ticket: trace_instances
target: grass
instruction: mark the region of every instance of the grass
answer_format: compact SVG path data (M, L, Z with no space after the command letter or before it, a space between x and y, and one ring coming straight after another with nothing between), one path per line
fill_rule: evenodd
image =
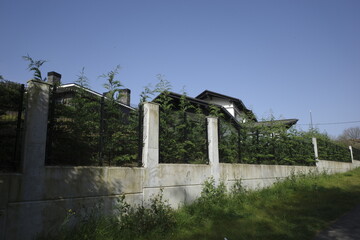
M64 228L51 239L172 239L176 240L187 239L216 239L221 240L226 239L230 240L241 239L312 239L317 232L326 227L333 221L356 205L360 203L360 168L346 173L330 175L313 173L306 176L292 176L268 188L256 191L245 191L238 182L232 191L227 192L222 183L216 188L212 179L206 182L200 198L192 204L183 207L176 211L171 210L167 204L159 196L153 201L148 213L136 212L138 208L130 208L133 210L121 213L128 217L123 219L129 225L119 222L117 218L101 217L93 218L88 221L83 221L72 230ZM150 229L146 225L157 221ZM145 225L135 228L139 222ZM157 210L162 217L157 216ZM129 207L125 204L120 206ZM147 220L143 221L144 215Z

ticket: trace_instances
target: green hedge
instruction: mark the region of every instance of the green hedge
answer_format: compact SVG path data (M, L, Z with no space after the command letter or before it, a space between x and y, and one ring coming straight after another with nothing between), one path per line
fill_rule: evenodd
M5 80L1 80L0 83L0 157L0 172L16 171L19 169L19 165L21 157L21 145L22 131L24 115L24 100L24 86L20 84L13 82ZM19 120L18 118L19 110L21 114Z
M352 151L353 149L353 154L354 160L356 160L360 161L360 149L354 148L353 146Z
M323 138L317 138L318 152L320 161L321 160L326 160L344 162L351 162L351 154L349 148L335 143L330 140L331 139Z
M205 115L197 108L189 103L184 96L180 99L179 105L174 105L172 101L167 94L167 92L165 92L157 102L160 104L160 130L159 137L160 159L160 163L196 163L201 164L208 163L207 144L207 128Z
M141 156L139 156L139 111L135 111L131 112L122 110L114 100L105 99L101 109L101 98L90 97L83 92L78 92L70 101L64 104L60 102L62 96L54 96L55 103L53 106L54 115L49 126L48 137L48 156L47 163L51 165L83 165L81 166L96 165L121 166L125 165L136 166Z
M254 123L247 123L241 124L239 129L225 120L220 118L219 122L219 144L220 162L233 163L269 164L300 165L314 165L315 163L312 143L310 137L304 136L303 133L292 130L288 131L283 126L274 124L266 125L261 125Z

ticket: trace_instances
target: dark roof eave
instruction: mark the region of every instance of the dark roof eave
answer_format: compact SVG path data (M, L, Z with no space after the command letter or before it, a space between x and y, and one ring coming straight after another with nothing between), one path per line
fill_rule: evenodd
M220 105L211 103L198 99L186 96L186 98L189 102L194 104L198 104L204 107L208 107L211 105L215 106L221 109L222 112L224 113L231 119L238 124L239 124L237 120L222 106ZM169 92L169 96L180 100L183 95L177 93L171 92ZM161 93L153 99L152 102L154 102L159 98L162 93Z
M253 116L253 120L257 121L257 118L256 120L255 116L251 110L247 109L244 103L240 99L232 97L226 95L211 91L207 90L205 90L197 96L194 98L199 99L201 99L207 96L212 96L220 98L227 99L234 103L236 106L237 104L238 109L242 110L247 113L251 113Z

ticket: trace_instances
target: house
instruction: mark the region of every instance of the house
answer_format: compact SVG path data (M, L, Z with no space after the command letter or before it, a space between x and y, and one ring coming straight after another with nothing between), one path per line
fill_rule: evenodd
M189 103L199 107L203 110L204 114L209 115L211 106L216 106L220 111L223 115L225 119L230 121L234 123L239 126L243 123L250 121L254 122L257 126L268 126L272 125L277 124L284 126L288 129L289 128L297 123L298 119L286 119L270 121L258 121L255 115L252 111L248 109L240 99L224 95L213 91L205 90L194 98L186 96L186 99ZM172 92L167 92L168 96L172 99L172 101L175 106L179 106L180 101L183 96L179 94ZM158 102L161 97L162 93L155 98L152 102Z
M215 92L206 90L194 98L185 95L186 100L191 104L200 108L205 115L209 115L211 111L211 106L216 106L220 111L226 120L230 121L236 125L240 125L248 121L252 121L257 125L264 125L279 124L289 128L297 123L298 119L286 119L270 121L258 121L254 113L246 107L244 103L240 99ZM106 96L106 93L101 94L92 90L74 83L65 84L61 85L60 82L61 78L61 74L54 72L48 72L48 82L57 87L57 102L69 103L72 98L81 91L86 93L89 98L97 99L101 99L101 97ZM131 92L130 89L121 89L118 97L117 102L123 112L127 113L136 109L130 106L130 96ZM172 92L166 92L171 99L174 106L179 106L181 100L184 96L180 94ZM158 102L164 93L162 93L153 99L153 102Z
M54 72L48 72L48 82L56 87L56 102L58 103L69 104L71 100L75 97L75 95L81 93L79 92L85 93L86 97L90 99L94 99L99 100L103 97L107 100L106 93L101 94L97 92L85 87L75 83L62 84L60 83L61 79L61 74ZM130 106L130 97L131 93L130 89L121 89L116 102L120 108L124 112L128 112L133 111L136 109Z
M218 93L207 90L206 90L199 94L196 98L196 99L200 99L208 103L217 105L221 106L231 115L235 118L238 123L243 123L249 120L252 120L256 122L258 121L252 111L246 108L246 107L241 100L233 97L228 96Z

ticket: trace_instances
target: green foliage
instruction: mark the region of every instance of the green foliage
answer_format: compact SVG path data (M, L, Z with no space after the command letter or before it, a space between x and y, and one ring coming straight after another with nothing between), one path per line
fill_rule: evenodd
M106 79L106 83L102 86L109 91L108 92L105 96L111 99L118 99L118 97L116 97L116 94L120 94L120 88L123 86L120 81L115 79L115 78L118 74L120 69L121 69L120 65L117 65L114 70L109 71L107 74L104 74L99 77Z
M66 220L70 224L65 224L59 231L44 235L37 239L52 239L56 240L65 239L106 239L169 239L178 240L183 239L190 240L195 239L267 239L271 240L286 239L302 240L313 239L316 233L326 227L339 217L357 205L360 200L360 168L347 173L330 175L314 172L307 174L292 174L287 178L267 188L259 190L244 190L240 180L236 181L231 194L227 194L223 184L216 186L213 179L206 180L200 199L173 212L163 199L161 193L153 198L146 206L140 205L135 207L128 204L123 195L119 200L115 216L104 217L100 214L91 214L82 216L76 225L71 227L72 219L81 215L70 211Z
M153 197L145 204L132 206L125 201L125 196L121 196L118 201L114 215L110 216L105 216L100 212L104 209L96 207L77 212L70 209L61 227L55 232L44 233L36 239L72 240L85 239L123 239L127 239L131 240L136 239L157 239L169 235L175 228L177 223L175 218L174 211L164 199L161 190L161 193Z
M146 87L142 94L142 99L145 100L151 95L155 93L159 94L155 101L160 104L160 137L159 141L160 149L160 162L165 163L207 163L207 150L206 127L205 116L199 108L193 105L187 100L186 93L183 94L178 101L174 100L170 95L171 85L169 81L165 79L162 75L158 75L158 82L153 91L148 87Z
M21 94L20 87L21 89L21 84L13 82L6 80L0 80L0 116L5 115L6 111L17 111L21 98Z
M353 152L353 156L354 160L356 160L360 161L360 149L352 147L354 148L352 148Z
M326 160L344 162L351 162L351 154L349 150L348 146L340 145L342 144L337 143L326 136L317 136L317 141L319 157L320 160Z
M89 80L87 76L85 74L85 67L83 67L79 74L79 75L76 76L78 77L77 80L74 82L77 84L81 86L81 87L88 88L89 86Z
M124 165L135 164L140 156L138 156L138 146L139 126L138 128L139 120L139 111L127 111L121 110L117 102L113 100L105 100L104 109L104 118L103 141L103 160L110 165Z
M102 100L88 93L85 88L78 88L68 102L62 103L56 99L63 99L61 92L55 93L55 122L52 133L52 144L50 158L50 164L75 165L120 165L137 166L138 152L139 120L138 111L132 111L122 108L114 98L116 92L119 92L119 82L113 79L117 73L118 66L115 70L109 72L107 81L108 90L112 93ZM83 68L76 82L76 83L83 87L88 86L88 79L84 73Z
M250 191L245 191L243 187L238 188L238 193L226 195L219 201L209 201L213 204L207 204L207 209L203 209L201 205L196 202L178 211L179 225L178 230L173 234L177 237L167 238L170 239L239 239L313 239L315 234L358 203L360 199L360 169L344 174L331 175L315 173L291 175L286 179L277 183L271 187L260 190ZM202 210L212 214L203 214Z
M217 186L213 177L210 178L204 182L204 186L202 190L200 198L198 200L201 202L213 202L215 203L221 201L225 196L226 192L226 188L223 182L220 182Z
M22 57L24 60L29 62L28 68L26 68L30 71L33 71L33 80L44 81L47 79L45 77L43 80L41 73L40 67L47 61L45 60L35 60L28 55Z
M141 104L148 101L150 97L155 93L152 91L150 86L147 86L143 88L145 89L141 92L140 97L140 104Z
M174 211L171 209L169 204L163 198L163 194L162 189L159 195L154 196L156 197L151 198L147 206L143 204L134 207L130 205L124 200L124 195L119 200L117 209L118 211L117 217L119 218L119 228L123 231L128 233L125 235L142 236L155 231L158 235L163 235L170 231L174 228L176 224L176 220L174 216Z
M239 162L241 156L240 155L242 149L240 149L240 133L238 129L230 122L222 118L219 118L219 155L221 159L221 162L230 163L235 163Z
M99 146L100 108L100 104L99 100L90 98L85 90L80 89L67 104L57 103L57 92L55 95L53 101L55 101L54 124L52 131L51 162L52 165L60 164L63 165L99 165L98 156Z
M196 222L203 223L210 219L214 219L221 215L229 210L224 204L226 203L228 197L226 188L223 182L220 182L217 186L214 179L214 178L210 178L204 182L203 188L200 197L193 203L184 207L183 211L187 214L191 215Z
M24 93L21 89L21 85L17 83L5 80L0 80L0 157L0 172L5 171L14 171L19 167L21 147L21 131L23 119L23 109L20 109L22 102L22 97ZM19 123L18 120L19 109L21 112L21 117Z
M287 130L283 125L280 125L275 122L270 121L265 124L256 123L249 121L241 124L239 128L224 119L220 117L219 122L219 143L220 161L228 163L276 164L293 165L314 165L315 163L312 144L310 136L302 132L299 132L294 129Z

